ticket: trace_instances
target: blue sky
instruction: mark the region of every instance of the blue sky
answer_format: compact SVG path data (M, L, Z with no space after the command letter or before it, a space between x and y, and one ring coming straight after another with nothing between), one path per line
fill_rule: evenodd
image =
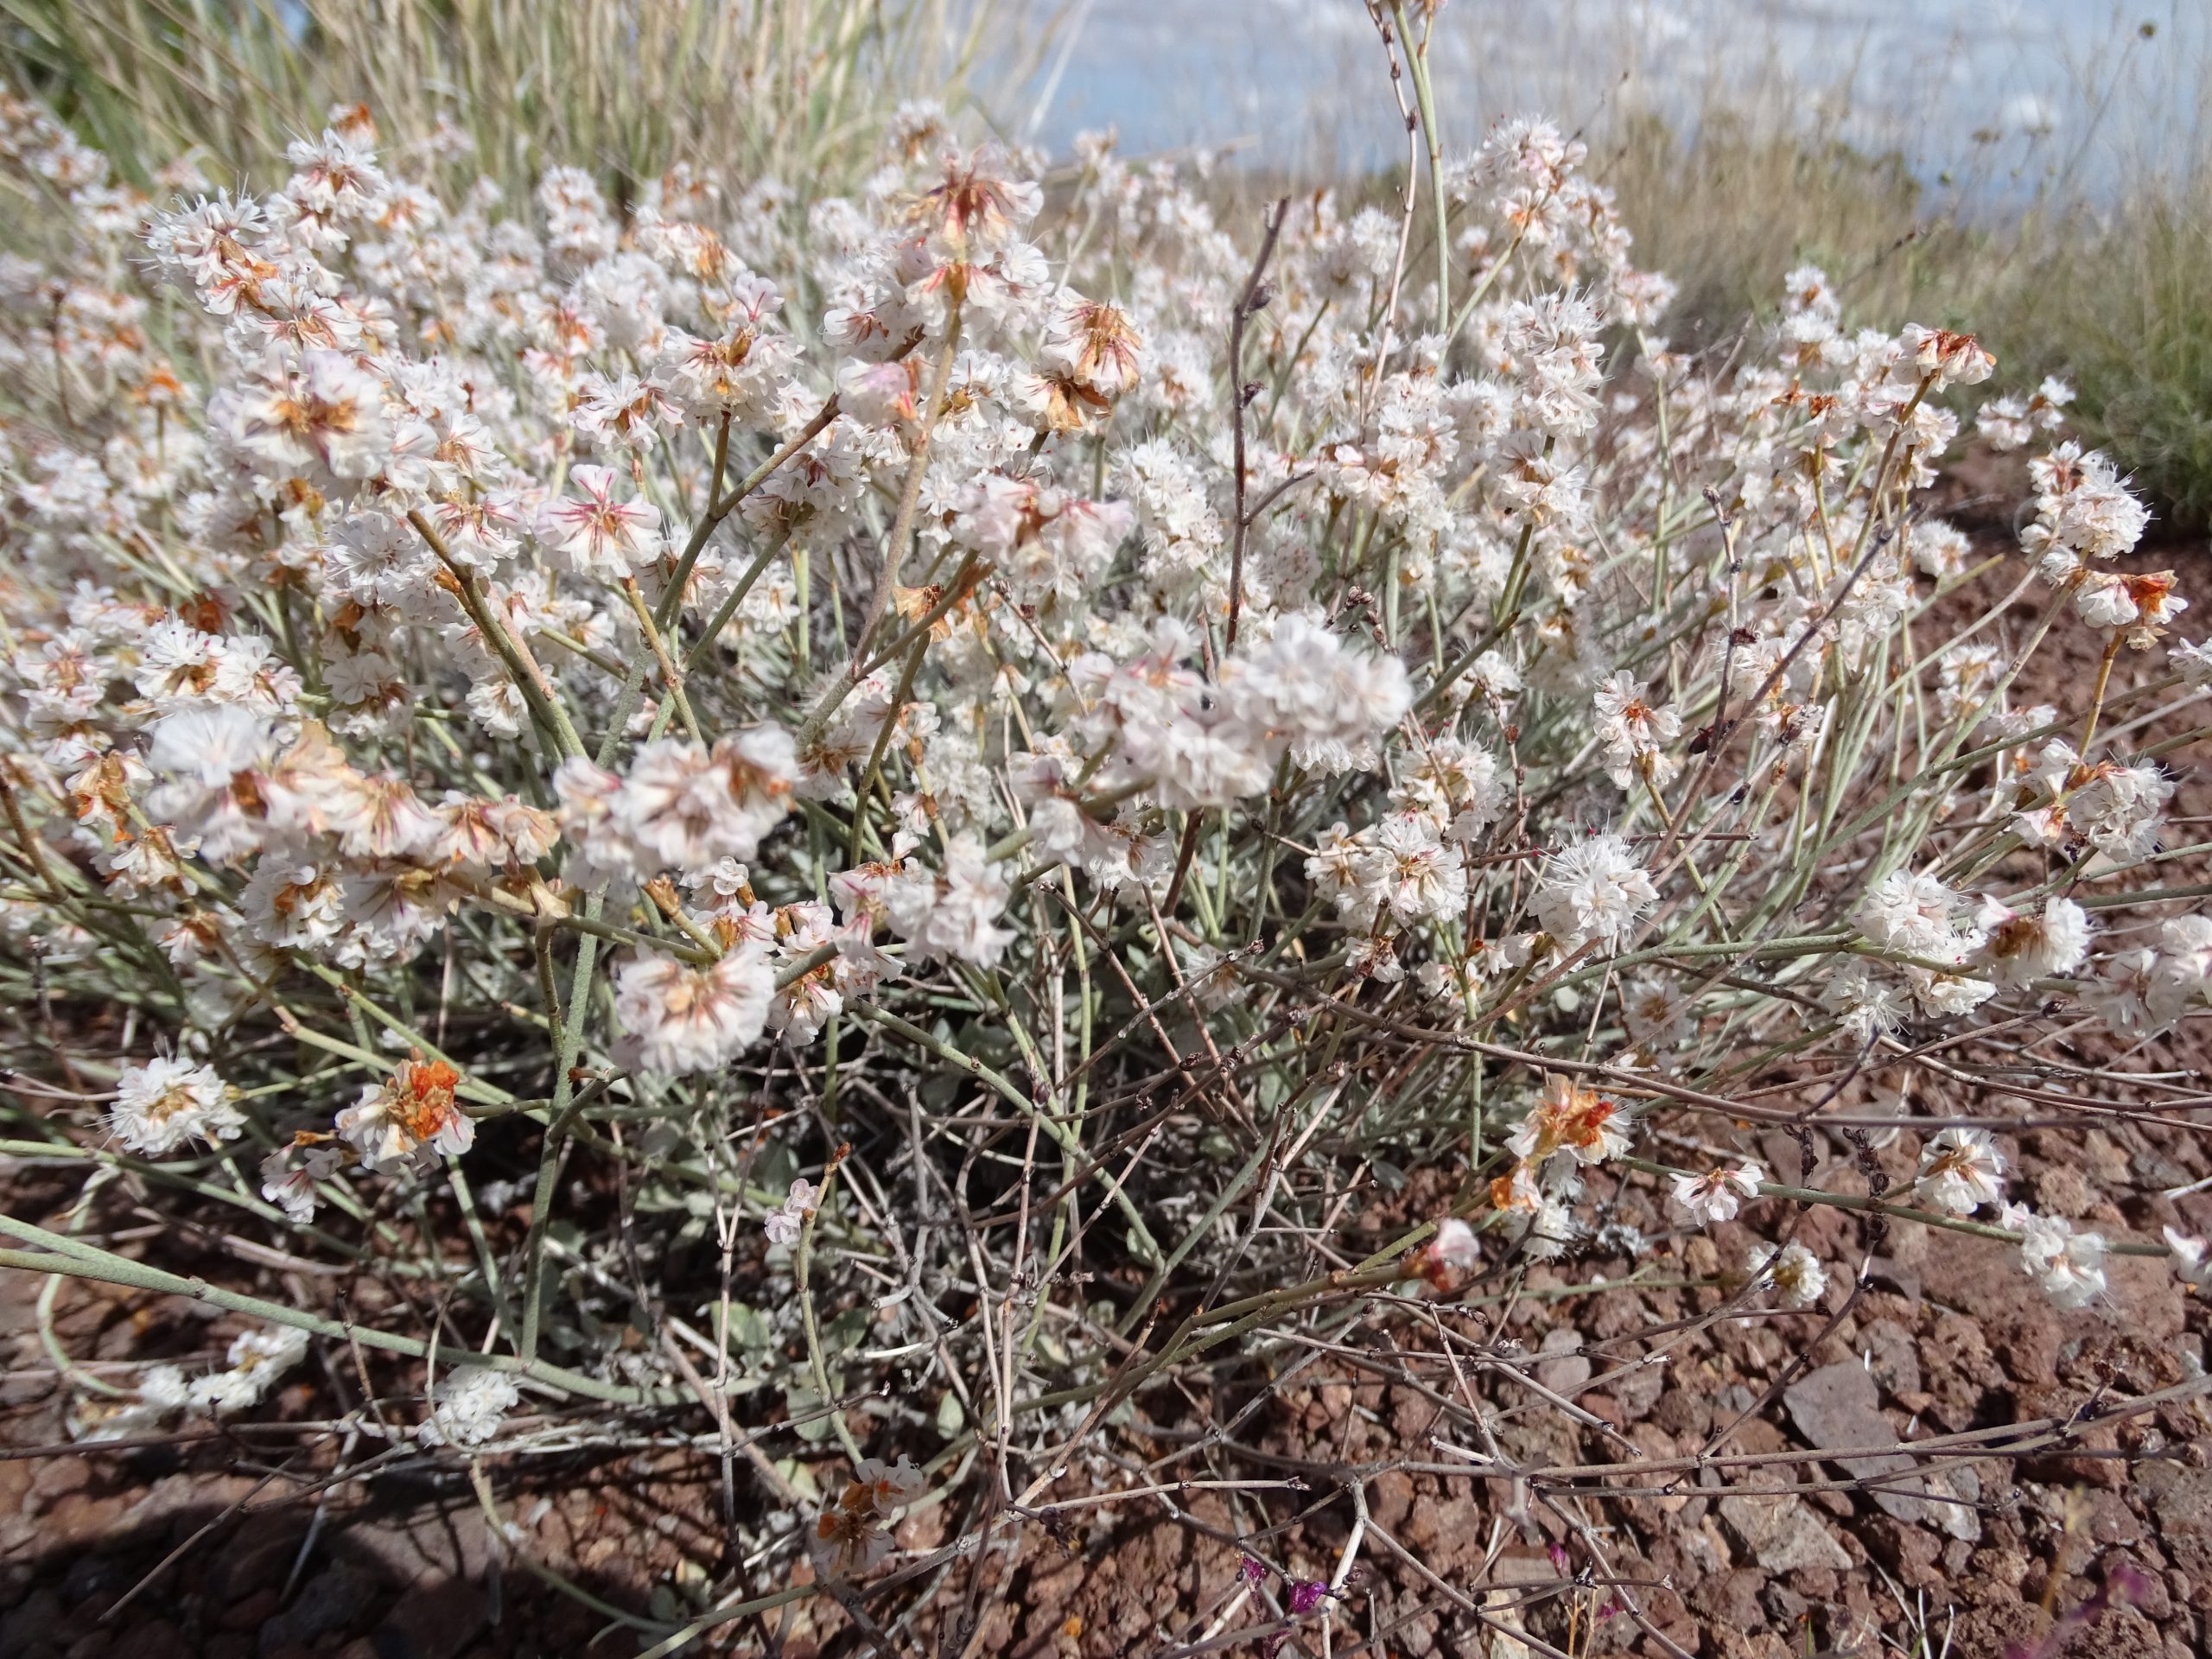
M1622 108L1653 109L1682 123L1717 101L1814 117L1869 147L1902 150L1923 178L1966 175L1993 200L2025 194L2047 174L2068 170L2095 188L2133 168L2177 165L2193 143L2212 30L2201 0L1447 0L1433 53L1453 144L1471 143L1498 113L1539 109L1574 127ZM1132 152L1221 144L1300 168L1366 163L1402 154L1378 41L1360 0L1013 0L1020 24L1046 47L1046 66L1005 111L1009 124L1058 149L1081 127L1113 125Z

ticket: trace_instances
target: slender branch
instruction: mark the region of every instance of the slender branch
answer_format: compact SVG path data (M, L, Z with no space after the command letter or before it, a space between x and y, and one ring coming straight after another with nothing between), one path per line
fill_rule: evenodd
M1244 331L1250 317L1267 305L1270 295L1264 284L1264 274L1287 219L1289 198L1278 199L1266 216L1262 243L1231 310L1230 346L1230 393L1233 413L1233 508L1230 588L1224 650L1233 650L1236 642L1243 599L1243 574L1247 535L1252 516L1247 510L1248 468L1246 455L1246 428L1248 407L1261 388L1246 386L1243 377Z

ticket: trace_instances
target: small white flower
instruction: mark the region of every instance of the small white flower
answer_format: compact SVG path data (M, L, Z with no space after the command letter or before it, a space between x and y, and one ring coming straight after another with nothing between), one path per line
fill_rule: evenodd
M174 1058L156 1058L142 1065L126 1067L118 1081L117 1099L109 1117L110 1127L128 1150L156 1156L164 1155L196 1139L211 1147L240 1135L247 1121L232 1101L231 1091L213 1067Z
M2057 1306L2069 1309L2082 1307L2102 1295L2108 1286L2105 1270L2106 1241L2096 1232L2075 1233L2071 1223L2063 1217L2039 1216L2018 1204L2006 1205L2000 1213L2001 1224L2021 1234L2021 1258L2024 1268Z
M1809 1307L1818 1302L1827 1287L1826 1270L1814 1253L1802 1243L1794 1242L1778 1249L1770 1243L1755 1244L1747 1255L1745 1271L1756 1281L1764 1281L1771 1284L1783 1306L1793 1308Z
M1663 748L1680 736L1681 717L1671 709L1655 709L1647 700L1633 673L1619 670L1600 685L1593 698L1599 739L1605 745L1607 763L1614 785L1624 790L1631 789L1640 775L1649 775L1656 785L1667 781L1660 772Z
M757 855L760 842L790 810L798 768L791 737L780 728L766 725L721 740L711 751L698 742L664 739L644 746L638 753L624 781L607 802L604 839L593 844L594 857L606 839L619 842L637 874L647 876L664 870L702 871L724 860L750 861ZM589 772L565 768L581 813L600 793Z
M1533 902L1542 926L1564 949L1571 950L1592 940L1615 946L1636 921L1658 904L1658 893L1623 836L1605 833L1572 842L1548 861Z
M385 1082L364 1085L357 1103L337 1114L334 1126L340 1136L355 1147L370 1167L386 1173L435 1163L440 1154L456 1155L467 1150L474 1140L474 1122L460 1108L457 1098L458 1074L444 1062L411 1058L400 1064Z
M486 1367L469 1366L457 1369L440 1382L430 1421L418 1427L417 1437L425 1443L470 1447L482 1445L497 1436L505 1414L519 1402L519 1391L505 1372Z
M763 1227L770 1244L789 1247L798 1243L805 1220L816 1210L822 1188L802 1179L794 1179L787 1195L780 1207L768 1215Z
M268 720L236 703L221 703L168 714L156 724L146 764L161 781L146 797L146 811L154 821L173 826L180 835L199 839L201 856L214 863L233 862L262 843L265 806L257 781L272 760L276 747Z
M849 1581L878 1564L891 1548L891 1526L899 1511L924 1491L926 1479L903 1453L892 1466L874 1459L861 1459L838 1503L825 1507L817 1517L808 1547L818 1573Z
M1480 1264L1480 1249L1477 1233L1465 1219L1458 1217L1445 1217L1437 1223L1435 1233L1416 1255L1416 1266L1424 1274L1441 1281L1470 1271Z
M1995 358L1970 335L1910 324L1899 334L1907 365L1921 376L1933 378L1929 391L1935 393L1953 384L1975 384L1986 379L1995 366Z
M1555 1075L1548 1079L1548 1090L1507 1139L1506 1146L1527 1167L1540 1168L1557 1154L1572 1160L1573 1166L1599 1165L1625 1154L1631 1143L1632 1115L1622 1103L1573 1082L1569 1077Z
M1962 903L1960 896L1932 876L1901 870L1893 872L1870 888L1853 912L1853 918L1869 940L1889 950L1947 961L1955 960L1959 937L1954 920Z
M1518 695L1522 683L1519 671L1505 658L1494 649L1479 654L1469 672L1470 682L1485 696L1499 701ZM2212 671L2208 671L2208 682L2212 682Z
M149 1368L140 1376L138 1386L141 1402L157 1414L185 1409L190 1399L189 1383L181 1368L172 1364L159 1364Z
M1861 958L1849 957L1828 968L1820 995L1821 1005L1834 1015L1842 1032L1861 1045L1895 1031L1906 1014L1906 997L1896 983L1877 969L1876 965Z
M2169 646L2169 664L2191 690L2212 689L2212 641L2196 643L2177 639Z
M710 1071L732 1058L763 1035L775 986L773 971L764 948L748 940L707 967L696 967L671 957L645 951L621 964L615 974L615 1009L618 1023L634 1044L638 1064L647 1071L679 1074Z
M1464 861L1459 849L1443 844L1435 820L1423 814L1402 812L1388 815L1376 826L1357 864L1354 913L1371 917L1385 908L1399 921L1410 923L1452 917L1465 907L1467 890Z
M2087 957L2088 931L2086 914L2077 903L2063 896L2046 899L2040 918L2018 913L1994 899L1985 899L1975 919L1987 938L1974 958L1999 985L2028 986L2039 978L2071 974Z
M2212 1245L2203 1237L2184 1234L2169 1224L2162 1230L2178 1277L2192 1290L2202 1288L2209 1275L2207 1269L2208 1256L2212 1256Z
M1516 1247L1532 1260L1554 1261L1563 1255L1580 1236L1582 1230L1566 1199L1547 1193L1528 1210L1516 1213Z
M315 1139L299 1139L272 1149L260 1162L262 1198L281 1208L289 1220L302 1225L312 1221L317 1204L316 1184L336 1172L343 1159L343 1150L325 1136Z
M2149 970L2143 995L2144 1007L2153 1027L2160 1029L2175 1022L2191 1007L2202 1005L2212 991L2212 917L2187 914L2169 918L2161 925L2154 963Z
M2000 1201L2005 1160L1987 1131L1972 1128L1948 1128L1932 1137L1923 1148L1915 1189L1923 1201L1949 1215L1969 1215L1984 1205Z
M1758 1163L1748 1160L1738 1164L1719 1166L1702 1175L1681 1171L1672 1175L1672 1199L1700 1225L1709 1225L1734 1219L1743 1201L1757 1198L1765 1173Z
M272 1326L243 1332L234 1338L226 1356L232 1370L254 1376L264 1392L304 1357L308 1345L308 1332L290 1326Z
M577 571L617 582L655 556L660 518L658 509L641 499L619 501L614 499L615 474L604 466L580 465L570 469L569 481L582 494L559 499L544 508L538 524L538 537L549 546L566 555Z
M304 1356L308 1344L307 1332L289 1326L246 1331L234 1338L227 1354L229 1370L192 1379L185 1389L184 1403L192 1409L216 1416L257 1404L274 1384Z
M980 838L963 831L945 849L943 872L934 872L912 860L881 890L883 916L893 932L910 943L914 961L949 957L990 967L996 963L1015 935L997 922L1012 896L1012 885L1001 869L989 861Z
M1630 1037L1643 1049L1654 1052L1676 1036L1689 1018L1690 1009L1681 994L1670 982L1645 974L1628 979L1620 990L1620 1004L1623 1019Z

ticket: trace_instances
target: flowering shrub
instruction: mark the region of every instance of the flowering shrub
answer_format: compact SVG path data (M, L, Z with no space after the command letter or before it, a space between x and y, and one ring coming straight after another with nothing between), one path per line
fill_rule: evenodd
M1580 146L1539 122L1505 123L1397 213L1300 196L1231 231L1191 177L1086 142L1065 165L959 142L934 110L903 109L855 195L674 168L619 213L585 172L551 167L530 200L442 194L380 149L365 109L292 146L281 188L214 193L181 166L145 199L34 107L0 108L5 164L66 213L67 249L0 267L6 379L0 929L54 1071L22 1079L15 1150L204 1208L270 1252L386 1287L344 1316L269 1281L213 1293L282 1337L233 1351L230 1381L162 1374L80 1402L88 1434L249 1406L314 1334L405 1358L425 1456L568 1444L551 1399L637 1414L706 1402L728 1457L733 1416L839 1443L850 1479L784 1491L777 1549L856 1581L883 1560L896 1515L990 1467L1013 1521L1086 1457L1113 1408L1250 1332L1319 1332L1455 1299L1546 1261L1659 1248L1614 1211L1639 1185L1681 1230L1736 1227L1726 1306L1836 1309L1858 1281L1792 1236L1810 1204L2000 1240L2061 1306L2104 1297L2111 1253L2168 1254L2008 1204L2005 1155L1971 1116L2125 1102L2125 1077L1989 1067L2057 1018L2121 1063L2212 995L2212 925L2159 886L2177 756L2212 658L2176 638L2173 576L2127 569L2146 516L2108 461L2063 440L2063 387L1981 410L1986 442L2034 446L2035 515L2015 550L1980 547L1925 505L1991 359L1961 334L1850 332L1821 271L1789 273L1779 322L1723 360L1667 349L1668 282L1642 269ZM1915 1187L1890 1194L1853 1100L1878 1078L1931 1103ZM9 1264L174 1290L162 1268L11 1219ZM2023 695L2044 643L2086 637L2099 666L2062 709ZM1813 1133L1833 1122L1859 1185L1812 1191ZM1804 1151L1789 1187L1735 1135L1780 1125ZM1341 1236L1354 1199L1394 1222L1370 1251ZM1277 1569L1297 1619L1341 1589ZM1452 1172L1408 1213L1407 1169Z

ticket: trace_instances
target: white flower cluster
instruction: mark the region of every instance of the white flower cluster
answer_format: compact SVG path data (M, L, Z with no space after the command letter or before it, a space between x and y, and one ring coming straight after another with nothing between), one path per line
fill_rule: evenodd
M247 1121L231 1098L231 1091L212 1066L157 1057L142 1065L127 1066L122 1072L109 1122L118 1141L130 1151L156 1156L175 1152L195 1139L212 1147L239 1135Z
M506 1414L520 1402L520 1392L513 1382L504 1371L484 1366L466 1366L456 1370L439 1381L429 1419L416 1427L416 1439L426 1446L445 1445L466 1448L482 1445L496 1437Z
M136 1398L85 1426L87 1438L110 1440L151 1433L180 1413L217 1417L246 1409L261 1402L276 1384L305 1357L308 1342L307 1332L287 1325L244 1331L230 1343L225 1370L190 1376L180 1366L166 1363L149 1367L138 1379Z
M1966 334L1851 328L1820 270L1789 272L1778 323L1723 364L1669 349L1667 280L1644 270L1581 147L1541 121L1508 122L1439 180L1430 261L1408 261L1414 220L1313 194L1280 206L1260 261L1187 173L1086 139L1048 201L1040 156L956 142L943 111L904 110L850 189L671 171L613 206L587 172L554 166L527 198L450 188L355 109L293 147L276 188L143 200L39 110L0 99L0 160L65 195L50 259L0 261L0 528L4 528L0 940L72 995L115 998L158 1057L119 1064L107 1126L132 1155L260 1159L260 1215L304 1226L361 1177L419 1179L510 1115L646 1166L726 1140L754 1080L906 1120L925 1071L1045 1110L1077 1185L1096 1178L1081 1091L1147 1041L1196 1092L1192 1024L1240 1128L1250 1073L1281 1103L1331 1077L1420 1078L1404 1144L1444 1145L1426 1116L1503 1068L1548 1090L1472 1156L1508 1160L1489 1197L1516 1250L1556 1257L1586 1238L1584 1173L1626 1154L1647 1098L1699 1107L1783 1065L1910 1070L1942 1039L2010 1044L2054 1001L2138 1043L2212 1005L2212 922L2128 884L2167 852L2179 726L2212 677L2212 653L2166 637L2185 604L2169 572L2122 573L2148 517L2111 462L2065 440L2030 462L2035 513L2018 548L1992 549L1919 510L1993 365ZM1934 1136L1918 1197L1947 1217L1999 1203L2002 1161L1978 1129ZM2101 1288L2102 1241L2023 1217L2029 1268L2065 1302ZM474 1445L515 1399L493 1370L449 1377L431 1432ZM1717 1225L1758 1201L1765 1171L1734 1160L1675 1180L1680 1211ZM2046 442L2071 395L2055 384L1982 411L1992 442ZM2052 630L2088 631L2094 683L2023 678ZM1794 1306L1819 1300L1821 1267L1794 1243L1749 1268ZM887 1487L849 1516L848 1566L893 1505ZM1421 1047L1403 1068L1338 1048L1351 1033ZM815 1190L798 1182L766 1231L793 1243ZM2008 612L2033 575L2052 588L2030 633ZM1439 1271L1473 1262L1472 1232L1440 1235ZM2172 675L2138 675L2128 652L2165 644Z

